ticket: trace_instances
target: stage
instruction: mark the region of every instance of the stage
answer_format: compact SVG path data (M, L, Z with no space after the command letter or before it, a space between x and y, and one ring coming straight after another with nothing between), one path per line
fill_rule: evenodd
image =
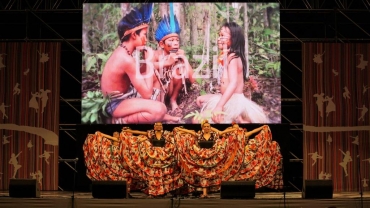
M161 198L148 199L143 193L137 192L132 193L133 199L97 199L93 198L91 192L75 192L73 200L72 198L73 192L61 191L41 191L41 198L11 198L7 191L0 191L0 207L11 208L38 208L42 207L71 208L111 207L159 208L183 208L206 207L210 208L247 207L267 207L312 208L370 208L370 192L365 192L361 201L360 194L355 192L338 193L334 193L333 199L302 199L300 192L287 192L285 195L285 206L284 203L284 194L279 192L257 193L254 199L220 199L220 193L210 194L210 198L206 199L199 199L192 196L181 198L172 198L168 196ZM71 205L74 200L74 206Z

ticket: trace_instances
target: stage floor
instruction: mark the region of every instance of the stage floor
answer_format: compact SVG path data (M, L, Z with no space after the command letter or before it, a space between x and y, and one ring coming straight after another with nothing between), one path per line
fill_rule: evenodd
M91 192L75 192L73 197L73 192L61 191L41 191L41 198L15 198L9 197L8 191L0 191L0 207L13 208L37 208L41 207L76 208L105 207L124 207L147 208L195 208L193 207L224 208L253 207L260 208L275 207L304 208L370 208L370 192L364 192L361 200L360 194L354 192L338 193L334 193L333 199L302 199L301 192L286 192L284 201L284 194L279 192L257 193L254 199L220 199L220 193L210 194L210 198L206 199L200 199L192 196L181 198L172 198L168 196L162 198L148 199L145 194L138 192L132 193L133 199L97 199L93 198Z

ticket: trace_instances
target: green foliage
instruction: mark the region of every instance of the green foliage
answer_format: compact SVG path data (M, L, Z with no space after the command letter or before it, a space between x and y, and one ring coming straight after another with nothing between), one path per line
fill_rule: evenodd
M89 13L84 15L83 21L84 29L88 36L87 36L90 47L88 51L85 48L83 51L83 69L85 72L89 72L101 74L104 68L105 64L110 56L113 50L117 47L119 43L117 31L117 24L122 17L120 6L120 4L88 4L84 6L89 8Z
M107 113L105 111L106 106L109 102L109 100L107 97L103 97L103 94L99 91L88 91L85 96L82 100L82 123L86 124L101 123L102 119L104 119L104 117L109 117Z
M265 64L265 66L264 70L259 71L259 73L268 73L268 76L276 77L280 77L280 62L269 62Z
M187 119L192 117L196 120L200 121L204 120L202 116L199 111L196 110L190 113L183 117L185 118L182 119Z
M201 90L200 93L200 95L206 95L208 93L204 90Z
M207 110L202 113L202 114L198 111L196 110L190 113L185 116L184 115L184 119L187 119L193 117L193 119L197 120L199 123L206 119L209 120L212 118L212 112L211 110ZM221 111L220 112L216 112L213 114L217 115L221 115L220 114L226 115L226 113Z
M201 85L203 81L201 78L197 78L196 81L199 85Z
M223 23L229 18L229 21L236 21L244 30L244 4L248 5L247 13L248 25L246 37L248 38L248 49L247 53L251 74L257 74L263 77L280 77L281 66L280 61L280 24L279 3L239 3L220 2L216 3L204 3L200 6L195 3L184 3L181 11L184 15L181 21L184 23L181 29L181 48L185 51L185 55L194 69L198 68L202 61L193 58L193 55L209 55L209 60L205 61L199 74L204 74L207 67L212 70L213 66L213 55L218 55L217 42L218 32ZM121 7L120 3L111 3L109 4L85 4L83 8L89 10L83 17L83 34L86 34L89 47L83 49L83 76L88 77L93 77L99 81L105 65L114 50L120 43L117 32L117 24L122 17ZM157 28L151 27L155 24L151 24L148 34L148 45L154 49L157 48L157 43L154 39L154 33ZM161 18L159 4L155 2L154 7L154 19L151 23L158 24ZM210 25L209 54L207 54L207 44L205 26L207 17L210 21ZM89 80L89 87L82 87L86 90L91 91L97 90L99 86ZM268 7L271 12L269 16L270 25L266 27L266 12ZM191 43L191 38L193 33L197 35L196 42L199 43L195 45ZM197 81L201 89L204 89L207 82ZM140 2L135 3L127 3L131 8L139 6ZM196 19L197 31L192 31L192 25ZM206 93L206 91L202 90L200 94Z
M265 4L253 4L253 6L248 5L249 29L248 35L249 41L249 56L250 68L251 68L257 71L258 75L265 77L280 77L281 66L280 61L280 18L278 9L279 5L275 3L269 3ZM269 27L265 27L265 20L266 10L268 7L272 8L272 13L270 17L270 23L271 23Z

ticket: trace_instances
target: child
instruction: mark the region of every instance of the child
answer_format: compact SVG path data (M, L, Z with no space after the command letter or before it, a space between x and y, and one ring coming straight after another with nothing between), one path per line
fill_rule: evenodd
M178 22L176 16L173 17L173 24L170 17L164 16L160 22L156 31L155 37L158 42L159 48L154 55L154 62L162 62L162 65L156 67L160 76L157 81L157 84L154 84L155 87L160 87L157 85L161 85L165 91L165 95L169 100L172 112L181 111L178 107L177 100L179 93L183 86L186 90L185 78L189 78L190 83L193 83L195 81L193 77L193 70L189 63L184 57L184 51L180 49L180 39L179 35L181 30ZM177 61L168 61L173 58ZM164 95L161 99L161 101L164 101Z
M198 97L196 102L199 107L201 107L201 112L203 116L207 111L211 111L212 119L213 123L230 123L234 122L239 123L268 123L269 121L262 108L255 103L244 96L243 89L246 78L249 74L246 61L245 52L245 40L243 30L240 26L233 22L223 24L219 33L218 44L218 48L222 51L219 59L218 74L218 83L220 87L221 94L209 94Z

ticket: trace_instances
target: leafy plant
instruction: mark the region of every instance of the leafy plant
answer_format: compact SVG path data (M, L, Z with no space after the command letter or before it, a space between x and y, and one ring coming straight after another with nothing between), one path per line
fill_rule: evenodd
M212 112L211 110L207 110L203 112L203 116L200 112L196 110L190 113L183 117L185 118L183 119L187 119L192 117L200 123L201 122L204 120L210 120L212 117ZM215 112L215 115L219 115L221 114L226 115L226 113L224 112Z
M82 100L82 120L81 118L82 123L86 124L91 123L89 124L96 123L101 123L102 120L104 116L109 118L109 116L105 111L106 106L109 102L109 101L108 97L104 97L100 90L96 91L88 91L86 95Z

